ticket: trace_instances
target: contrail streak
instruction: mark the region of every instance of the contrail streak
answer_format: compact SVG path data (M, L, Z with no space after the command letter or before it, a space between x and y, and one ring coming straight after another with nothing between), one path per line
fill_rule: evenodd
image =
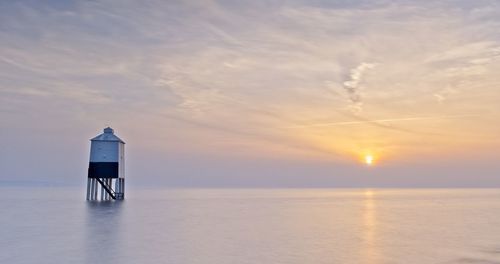
M418 117L397 118L387 119L368 120L364 121L352 121L338 122L320 123L305 125L301 125L286 127L289 128L297 128L318 127L341 126L351 125L366 124L378 124L386 122L398 122L413 121L430 120L453 119L468 117L479 116L474 114L469 114L467 115L456 115L440 116Z

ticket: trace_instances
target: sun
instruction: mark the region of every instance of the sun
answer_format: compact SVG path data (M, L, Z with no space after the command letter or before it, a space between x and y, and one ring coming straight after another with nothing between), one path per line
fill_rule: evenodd
M375 158L371 155L365 155L364 160L365 160L365 164L369 166L373 165L374 159Z

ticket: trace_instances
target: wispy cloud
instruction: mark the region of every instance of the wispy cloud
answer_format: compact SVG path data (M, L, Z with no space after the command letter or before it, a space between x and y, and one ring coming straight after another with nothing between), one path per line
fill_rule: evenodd
M349 98L353 104L352 109L357 112L361 112L362 102L362 96L360 90L360 85L364 72L375 67L377 64L363 62L355 68L351 69L349 79L343 82L344 88L348 94Z
M279 145L294 145L306 149L312 138L324 142L333 136L353 148L370 140L396 146L416 140L408 135L397 135L398 130L420 135L419 122L447 119L455 126L464 128L453 130L459 137L480 141L470 135L492 125L460 114L499 112L500 34L498 30L500 13L497 2L481 1L468 4L448 1L438 3L415 1L394 2L380 1L323 2L298 0L291 2L267 1L229 2L225 1L149 1L142 3L131 1L76 1L66 5L48 1L35 4L21 1L0 3L0 117L12 124L31 117L33 112L43 113L57 120L74 116L98 123L116 120L125 127L133 126L128 120L136 120L134 127L145 126L153 133L184 137L189 125L200 124L189 135L193 140L182 141L186 149L203 148L191 142L208 142L213 134L204 130L226 131L225 136L235 142L256 142L264 153L269 141L279 141ZM290 132L292 127L315 128L314 131ZM336 152L345 151L345 146L330 144L330 148ZM370 119L374 116L403 116L407 118ZM438 125L428 129L435 132L448 127ZM173 126L162 118L179 121ZM60 110L60 105L65 106L64 115ZM369 123L369 128L356 126ZM427 138L438 142L442 138ZM389 136L387 129L395 131ZM46 108L49 101L53 108Z
M343 126L367 124L378 124L393 123L413 121L439 120L453 119L457 119L471 117L476 117L481 115L473 114L469 114L465 115L459 115L437 116L414 117L394 118L382 119L378 119L358 121L331 122L325 123L318 123L305 125L291 126L286 128L294 128L315 127L324 127L339 126Z

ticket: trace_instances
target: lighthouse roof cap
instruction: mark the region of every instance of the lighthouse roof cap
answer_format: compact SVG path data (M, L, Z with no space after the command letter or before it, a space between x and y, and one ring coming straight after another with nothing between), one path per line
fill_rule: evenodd
M125 144L125 142L115 135L113 129L109 127L107 127L102 131L105 132L91 139L91 141L111 141L123 143Z

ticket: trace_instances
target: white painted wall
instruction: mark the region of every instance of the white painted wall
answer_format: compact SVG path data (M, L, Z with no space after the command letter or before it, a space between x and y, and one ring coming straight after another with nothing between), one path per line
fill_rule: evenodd
M124 178L125 176L125 169L124 152L125 144L121 143L118 143L119 149L119 178Z
M91 141L90 162L119 162L119 158L120 154L123 157L123 152L120 153L119 145L124 145L117 141Z

